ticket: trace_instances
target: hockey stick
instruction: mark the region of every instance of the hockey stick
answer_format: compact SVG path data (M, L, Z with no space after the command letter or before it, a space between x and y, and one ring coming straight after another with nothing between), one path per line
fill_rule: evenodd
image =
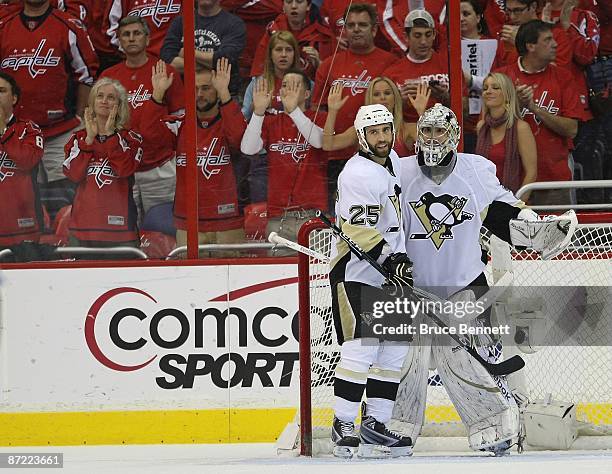
M308 255L325 263L329 263L330 259L324 255L309 248L303 246L297 243L287 239L280 236L275 232L271 232L268 237L268 241L275 244L284 246L305 254Z
M518 354L497 364L488 362L469 344L469 340L465 337L459 336L448 331L448 336L461 346L487 370L490 374L499 376L513 373L524 367L525 362ZM330 228L335 236L343 240L348 246L351 251L361 260L365 260L376 270L388 280L390 275L386 272L382 266L363 250L339 228L334 224L324 215L322 211L317 210L316 215L324 224ZM442 321L437 315L430 311L424 311L425 314L436 323L439 327L448 329L450 327ZM423 296L423 291L417 288L411 288L418 296Z

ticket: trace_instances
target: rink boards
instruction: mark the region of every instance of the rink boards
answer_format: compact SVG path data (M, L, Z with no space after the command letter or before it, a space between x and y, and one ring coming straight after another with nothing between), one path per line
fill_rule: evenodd
M2 271L2 308L0 317L0 446L38 445L260 442L273 441L294 416L299 396L297 324L298 297L296 264L259 264L255 261L242 265L178 266L95 268L12 269ZM457 416L446 406L428 408L450 420Z

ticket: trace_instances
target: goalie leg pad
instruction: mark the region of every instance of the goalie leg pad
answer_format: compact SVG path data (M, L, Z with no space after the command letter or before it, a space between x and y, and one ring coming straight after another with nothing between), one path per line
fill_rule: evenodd
M402 368L402 376L393 410L391 426L411 438L413 445L420 434L423 426L426 404L429 370L431 363L431 336L420 334L418 330ZM422 315L414 320L416 325L421 321Z
M486 449L517 437L519 432L519 411L515 401L504 379L500 377L494 377L480 364L464 350L455 345L449 336L436 336L436 342L433 348L433 353L439 373L448 394L464 424L468 430L468 439L471 449L476 450Z

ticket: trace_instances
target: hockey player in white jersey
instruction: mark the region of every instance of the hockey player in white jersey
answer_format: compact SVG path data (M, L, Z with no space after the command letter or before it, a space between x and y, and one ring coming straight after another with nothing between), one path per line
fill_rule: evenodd
M468 286L479 298L487 289L479 237L482 225L498 237L516 246L530 247L543 252L563 240L567 227L543 224L543 232L534 240L535 233L529 229L539 220L537 214L529 209L497 180L495 164L481 156L457 152L460 136L460 129L453 111L437 103L422 115L417 124L416 156L401 160L402 205L407 254L413 262L414 286L426 289L442 298L450 298ZM475 450L490 451L497 455L505 453L519 434L519 411L504 379L493 376L464 350L460 350L448 336L426 336L415 342L404 367L406 375L400 386L393 418L402 421L407 434L415 441L422 427L426 400L428 373L431 356L450 398L467 428L470 447ZM489 325L486 312L476 320Z
M367 263L360 260L350 252L345 242L337 240L330 266L330 280L332 291L332 309L336 331L341 348L341 357L336 369L334 384L335 401L332 434L335 456L350 457L357 452L361 457L402 456L411 455L411 440L387 429L386 423L390 420L400 379L400 371L408 349L407 344L361 337L362 312L360 294L365 289L380 288L385 282L384 278ZM395 134L392 115L383 105L370 105L359 108L354 124L361 149L346 164L338 179L338 192L335 210L339 227L392 275L391 281L399 287L411 284L411 264L404 251L405 242L400 205L401 190L398 172L400 166L398 156L392 149ZM355 421L364 392L368 399L362 406L362 416L359 438L356 434Z

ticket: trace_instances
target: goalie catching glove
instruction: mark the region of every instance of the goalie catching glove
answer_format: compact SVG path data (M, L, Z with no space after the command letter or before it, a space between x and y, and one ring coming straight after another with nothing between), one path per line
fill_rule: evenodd
M404 293L403 287L413 288L414 284L412 272L413 268L413 263L405 253L391 253L382 264L383 269L389 274L387 281L383 286L383 287L390 290L390 294L394 296L402 296Z
M545 216L541 217L530 209L522 209L516 219L509 220L511 244L518 248L523 248L532 249L538 252L544 260L550 259L556 256L568 246L571 240L577 225L577 218L575 212L571 210L559 216Z

